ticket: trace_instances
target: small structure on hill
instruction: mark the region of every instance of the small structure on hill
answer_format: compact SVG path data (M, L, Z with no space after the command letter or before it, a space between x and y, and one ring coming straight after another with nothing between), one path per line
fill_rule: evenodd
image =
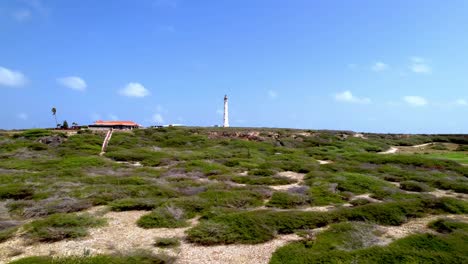
M225 95L224 100L224 108L223 123L223 127L229 127L229 123L228 110L228 99L227 95Z
M131 130L142 127L138 124L132 121L107 121L97 120L94 124L87 126L92 130L107 130L111 129L124 130Z

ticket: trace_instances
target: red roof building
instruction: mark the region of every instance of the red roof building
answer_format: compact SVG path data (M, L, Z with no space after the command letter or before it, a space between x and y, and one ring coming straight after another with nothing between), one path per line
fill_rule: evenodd
M132 121L107 121L97 120L99 121L95 121L93 125L89 125L89 128L94 129L111 129L109 128L115 129L119 129L126 130L130 129L130 130L141 127L142 126Z

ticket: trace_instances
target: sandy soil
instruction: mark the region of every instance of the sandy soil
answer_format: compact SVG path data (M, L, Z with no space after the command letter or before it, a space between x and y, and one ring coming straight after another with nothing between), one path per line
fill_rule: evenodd
M433 233L433 231L427 228L427 224L432 221L436 220L440 218L447 218L460 220L468 223L468 215L433 215L421 218L414 219L400 226L379 226L384 233L383 237L386 238L382 242L383 245L388 244L397 239L399 239L415 233Z
M297 181L296 183L285 185L274 185L268 186L271 188L275 190L282 191L287 190L294 187L298 187L302 185L303 183L304 178L305 174L293 172L291 171L284 171L286 172L281 172L277 174L280 176L281 176L289 178Z
M183 241L187 228L168 229L164 228L150 229L142 229L136 226L136 221L147 211L109 212L103 211L101 206L88 211L97 215L102 214L108 219L108 226L92 229L89 236L79 240L61 241L53 243L40 243L30 244L20 236L0 244L0 263L5 263L9 261L28 256L39 255L64 256L73 255L83 255L85 251L91 254L124 252L130 249L147 249L156 253L163 252L176 257L179 264L198 263L216 264L220 263L238 264L251 263L259 264L268 262L273 252L278 248L292 241L301 240L296 234L279 236L275 239L266 243L254 245L226 245L206 247L194 245ZM441 215L439 216L430 216L413 220L401 226L381 226L380 228L383 232L381 244L385 245L395 240L414 233L433 232L425 226L431 221L445 217L468 221L468 215ZM158 249L153 246L153 242L156 237L176 237L182 240L181 246L175 249ZM327 211L333 208L325 207L312 207L308 210ZM191 225L196 225L197 219L191 221ZM324 229L320 228L317 232Z
M149 212L143 211L129 211L125 212L109 212L104 215L108 220L108 226L90 229L90 235L82 239L77 240L61 241L53 243L38 243L30 244L20 236L0 244L0 263L6 263L13 260L29 256L42 255L60 256L83 255L85 251L94 254L120 252L124 252L130 249L147 249L156 253L163 251L178 258L176 263L208 263L212 264L219 263L267 263L275 250L291 241L301 239L296 235L282 235L273 240L266 243L255 245L228 245L208 247L198 246L183 241L180 247L176 249L164 250L153 247L155 237L177 237L183 239L188 228L165 229L167 228L147 229L139 228L135 223L140 217ZM100 214L101 207L90 209L90 213ZM196 220L192 220L191 226L196 225Z
M332 163L332 161L326 160L317 160L317 163L318 161L320 165L323 165Z

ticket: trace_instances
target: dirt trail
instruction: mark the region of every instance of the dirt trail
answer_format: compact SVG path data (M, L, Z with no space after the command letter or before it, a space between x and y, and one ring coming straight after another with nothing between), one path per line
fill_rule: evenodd
M378 152L378 154L394 154L400 151L399 147L393 146L389 148L391 149L385 150L387 151ZM413 148L424 148L424 147L433 145L433 143L427 143L423 144L410 146Z
M390 147L391 148L385 151L379 152L377 153L379 154L392 154L397 153L399 149L396 147L392 147L394 146Z
M424 144L417 145L411 146L414 148L420 148L432 145L434 143L426 143Z

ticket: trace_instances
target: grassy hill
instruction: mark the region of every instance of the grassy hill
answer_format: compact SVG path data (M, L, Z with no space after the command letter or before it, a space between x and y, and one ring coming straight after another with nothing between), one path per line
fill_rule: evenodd
M197 245L207 246L266 243L286 234L298 234L299 240L278 248L271 258L271 263L459 263L468 261L468 235L465 221L468 210L468 167L463 166L468 159L468 135L426 135L358 134L348 131L322 131L283 129L197 128L175 127L137 130L130 132L115 132L104 156L98 156L105 134L82 131L72 136L45 130L29 130L15 133L3 132L0 136L0 248L4 251L18 241L36 244L79 240L88 237L91 230L98 230L106 225L106 213L92 213L97 206L116 212L147 211L134 224L148 231L159 228L186 228L186 234L179 238L184 246ZM20 258L32 255L18 248L16 253L0 253L0 262L21 259L14 263L105 263L170 263L178 260L172 249L153 248L143 252L131 247L126 253L98 254L84 253L80 256L66 257L59 252L53 257ZM400 226L415 220L436 215L442 219L430 224L423 234L415 234L396 239L386 237L382 230L389 226ZM393 146L400 148L396 154L379 154ZM457 220L442 218L459 214ZM432 143L416 149L411 146ZM317 231L326 226L326 231Z

